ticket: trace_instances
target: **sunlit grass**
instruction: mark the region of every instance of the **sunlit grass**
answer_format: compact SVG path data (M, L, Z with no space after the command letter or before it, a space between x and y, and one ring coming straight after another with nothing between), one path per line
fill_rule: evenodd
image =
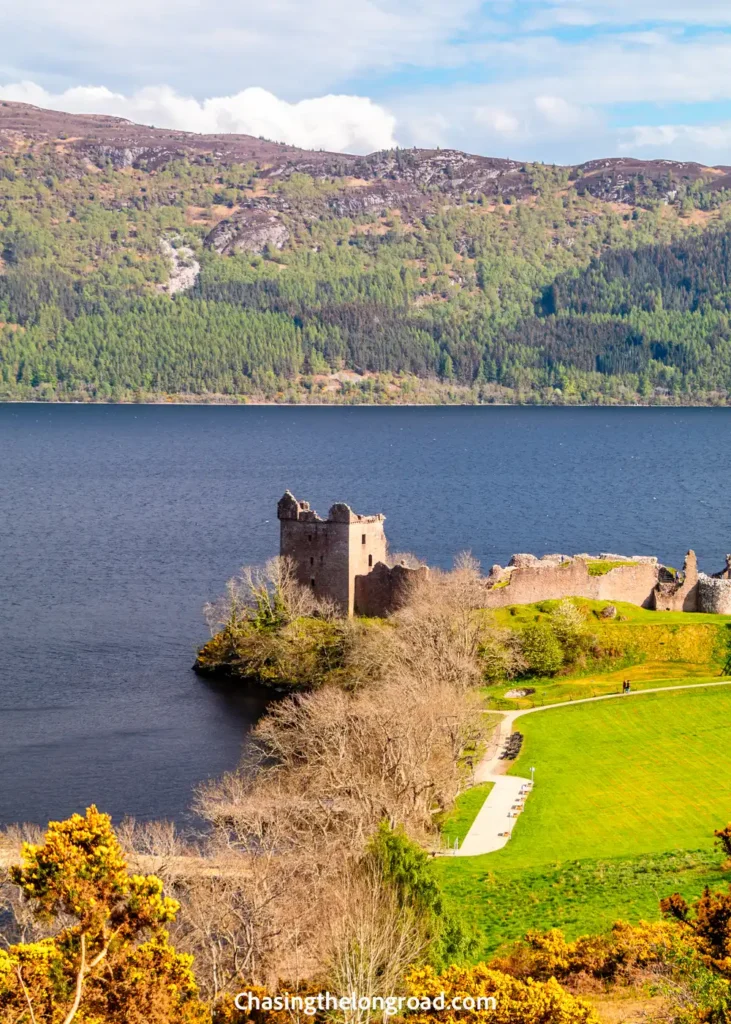
M512 774L525 775L529 766L535 766L536 786L516 826L509 847L495 856L516 865L588 857L614 857L702 847L711 843L713 829L731 819L731 686L646 695L557 709L524 716L519 725L525 737L520 758L510 770Z

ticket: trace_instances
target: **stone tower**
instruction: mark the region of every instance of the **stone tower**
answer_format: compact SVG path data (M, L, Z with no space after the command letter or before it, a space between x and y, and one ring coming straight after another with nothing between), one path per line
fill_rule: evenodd
M299 581L312 589L317 596L333 600L344 614L352 615L355 609L356 576L367 576L378 563L386 563L387 549L383 515L366 516L355 514L347 504L337 503L330 508L327 519L323 519L304 501L298 501L288 490L278 503L277 514L280 521L280 555L290 557L295 564Z

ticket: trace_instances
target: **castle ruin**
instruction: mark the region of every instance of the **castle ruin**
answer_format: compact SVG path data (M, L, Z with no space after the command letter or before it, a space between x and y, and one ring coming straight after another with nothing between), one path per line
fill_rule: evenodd
M713 576L699 572L694 551L687 552L682 572L663 566L655 556L610 554L546 555L541 558L528 554L515 554L507 567L495 565L484 581L484 608L494 608L574 597L611 602L625 602L656 610L731 614L731 555L727 555L725 569ZM299 581L320 597L333 601L344 615L386 616L404 605L412 582L430 571L425 566L414 570L403 564L389 565L383 514L366 516L355 513L347 504L336 503L324 520L304 501L298 501L288 490L277 504L280 523L280 554L293 560Z
M508 567L494 566L486 580L487 592L484 607L494 608L571 597L629 603L653 610L731 614L731 556L727 556L726 569L712 577L698 571L696 553L690 549L686 555L682 571L678 572L661 564L655 556L624 556L605 552L598 555L547 555L540 559L532 555L514 555ZM601 568L595 576L592 571L593 567Z
M290 558L295 566L299 583L308 587L319 597L333 601L344 615L384 615L402 605L413 574L429 572L426 568L413 570L401 565L389 567L384 526L385 516L381 514L366 516L355 513L346 503L336 503L330 508L327 519L321 518L306 501L298 501L288 490L278 502L277 513L280 524L280 555Z

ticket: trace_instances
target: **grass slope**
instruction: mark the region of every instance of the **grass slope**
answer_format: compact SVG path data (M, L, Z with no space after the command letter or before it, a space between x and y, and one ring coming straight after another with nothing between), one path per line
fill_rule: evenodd
M436 867L448 895L483 934L482 954L531 928L563 927L571 934L600 930L620 918L658 917L658 899L677 889L689 898L699 895L704 885L731 879L720 870L720 855L713 850L712 831L731 818L731 686L636 696L596 704L568 707L525 716L516 723L525 736L522 755L511 771L520 776L531 764L536 766L536 786L505 850L484 857L442 860Z
M484 691L490 707L501 709L539 706L619 692L623 679L630 678L634 689L645 689L721 679L728 670L731 659L731 617L698 613L656 612L625 603L615 603L618 615L614 620L603 620L601 612L608 602L573 599L586 613L589 631L596 636L600 647L607 653L602 657L574 667L562 675L546 679L530 679L525 683L536 691L528 697L520 699L505 699L504 694L520 684L513 682L487 687ZM538 622L548 622L559 601L546 601L530 605L512 606L494 611L494 621L500 626L519 630Z

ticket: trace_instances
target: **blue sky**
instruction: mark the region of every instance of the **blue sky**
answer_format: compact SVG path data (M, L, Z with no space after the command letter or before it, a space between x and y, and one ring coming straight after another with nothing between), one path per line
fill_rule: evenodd
M147 123L196 131L243 131L305 146L363 152L393 144L452 147L492 155L571 163L609 155L693 159L712 164L731 164L731 3L706 0L514 0L266 0L104 0L27 0L22 4L0 0L8 8L2 12L3 44L0 53L0 96L80 112L108 112Z

